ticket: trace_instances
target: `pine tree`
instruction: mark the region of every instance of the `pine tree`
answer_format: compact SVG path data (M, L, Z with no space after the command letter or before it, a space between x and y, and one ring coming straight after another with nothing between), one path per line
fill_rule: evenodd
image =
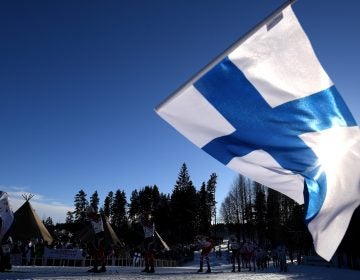
M90 206L94 209L96 213L98 212L99 202L99 198L98 193L99 192L95 191L90 198Z
M206 189L206 186L204 181L201 186L199 193L198 191L198 196L199 206L198 211L197 226L199 233L205 235L209 235L210 231L211 221L211 211L209 207L208 201L208 197L209 195Z
M104 201L103 210L105 216L108 217L110 222L111 222L112 218L112 212L111 212L113 201L113 193L111 190L106 197Z
M133 221L135 221L140 213L141 211L139 195L139 193L136 189L132 191L130 199L129 214L129 218Z
M148 213L152 213L154 206L155 201L154 200L154 187L149 186L145 186L144 188L139 191L140 214L142 214L146 212ZM158 194L158 190L156 186L157 196Z
M156 227L156 230L160 233L161 233L162 238L168 242L170 241L171 231L171 227L169 226L170 216L170 196L166 194L160 193L159 196L158 202L154 205L153 216Z
M74 223L74 212L70 211L68 211L66 215L66 219L65 222L66 224L70 224Z
M268 189L267 206L267 226L268 230L267 232L267 236L273 246L275 246L280 242L284 241L280 220L280 193L270 188Z
M89 205L89 203L86 198L86 193L81 189L75 196L74 204L75 208L74 214L75 216L75 221L78 222L84 222L86 217L86 210Z
M173 232L175 234L174 239L177 238L179 242L191 242L193 238L196 233L196 220L198 212L198 198L196 190L191 180L185 163L184 162L180 170L179 175L173 190L171 197L171 217Z
M112 207L112 214L113 212L112 219L112 225L117 228L120 229L121 226L126 219L126 207L127 205L126 196L125 192L118 189L115 193L114 199Z
M292 212L289 216L286 225L285 223L286 233L286 243L288 247L289 251L294 251L303 252L303 253L312 249L313 249L312 238L306 226L304 219L304 205L300 205L295 203L293 209L292 207Z
M255 187L255 202L254 206L255 214L255 218L254 220L258 238L258 242L262 247L265 243L266 235L265 237L266 223L266 199L264 187L260 184L256 182L254 183Z
M130 200L130 206L129 213L131 217L136 217L140 216L145 212L153 214L160 200L160 195L158 187L155 185L153 186L146 186L139 191L136 190L132 192L132 194Z
M154 185L152 188L152 212L153 214L156 210L160 202L160 196L161 196L158 188L157 185Z

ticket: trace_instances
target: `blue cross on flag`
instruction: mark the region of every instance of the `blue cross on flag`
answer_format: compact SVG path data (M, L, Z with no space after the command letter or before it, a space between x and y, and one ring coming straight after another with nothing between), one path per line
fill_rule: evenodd
M218 60L156 108L157 113L181 133L196 145L230 168L264 185L274 189L305 205L308 228L312 235L317 253L325 259L330 260L345 234L353 212L360 203L360 131L352 115L337 90L319 62L306 35L289 5L275 12L249 36L239 42Z

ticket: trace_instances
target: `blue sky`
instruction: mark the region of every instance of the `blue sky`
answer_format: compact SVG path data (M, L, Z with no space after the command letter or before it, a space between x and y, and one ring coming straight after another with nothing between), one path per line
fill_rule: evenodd
M132 0L110 1L73 0L65 1L16 1L5 0L0 2L0 188L10 193L14 210L22 203L21 193L34 193L33 205L41 218L52 216L55 222L63 220L67 211L72 209L75 194L82 188L89 196L97 189L102 202L109 191L125 190L128 200L132 190L156 184L163 193L171 193L183 161L187 164L191 178L197 188L215 172L218 176L217 202L221 203L237 175L191 143L155 114L154 108L214 58L281 4L283 0ZM360 122L359 65L360 34L359 1L298 0L292 7L311 41L320 61L342 95L358 123Z

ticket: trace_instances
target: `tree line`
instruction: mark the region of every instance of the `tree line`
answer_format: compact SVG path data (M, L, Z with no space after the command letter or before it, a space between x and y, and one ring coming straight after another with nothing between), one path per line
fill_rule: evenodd
M220 212L223 221L228 227L240 240L256 242L257 244L266 248L273 247L280 243L285 243L291 249L306 252L313 249L311 237L304 222L304 206L297 203L293 200L282 194L276 191L266 187L243 176L239 175L234 182L228 194L221 205Z
M119 189L114 192L110 191L101 204L97 190L89 198L82 188L74 197L74 211L67 212L65 224L75 227L86 222L86 210L89 205L99 212L105 214L117 235L128 245L135 245L142 240L137 229L141 217L143 213L150 213L155 223L157 230L169 245L192 243L196 235L210 235L213 218L214 220L216 209L215 193L217 182L217 176L215 173L211 174L208 180L203 182L199 190L197 190L190 178L189 172L186 164L183 163L178 174L178 177L174 186L171 194L161 193L156 185L143 187L139 190L137 189L133 190L128 202L125 192Z
M270 248L275 246L280 243L284 243L288 248L290 253L305 255L315 255L312 238L305 223L304 216L304 205L300 205L293 200L282 194L258 183L250 180L240 174L235 180L228 194L222 203L220 209L220 214L222 221L227 227L230 232L236 235L242 241L248 240L256 243L265 248ZM360 229L359 225L360 219L360 208L358 207L354 213L347 231L335 255L338 266L360 269Z
M270 248L284 242L292 252L299 252L304 255L311 255L315 254L311 236L304 221L304 206L299 204L282 194L240 175L234 181L228 193L220 207L220 216L216 222L216 203L215 193L217 185L217 176L214 172L205 183L204 181L198 191L191 180L187 166L183 162L171 194L161 193L156 185L133 190L128 201L124 190L110 191L101 204L97 190L89 198L82 188L74 197L74 211L67 213L65 224L53 226L50 218L44 222L47 227L57 228L76 229L77 225L83 224L86 219L86 208L91 205L95 210L105 214L116 233L129 247L136 246L142 241L142 237L138 230L141 214L150 213L156 225L157 230L170 246L191 244L196 235L209 235L214 238L234 234L242 241L248 240L266 248ZM355 212L348 230L338 250L338 254L346 255L348 262L359 257L360 248L359 243L359 230L360 212L358 208ZM348 267L358 267L354 264L347 264Z

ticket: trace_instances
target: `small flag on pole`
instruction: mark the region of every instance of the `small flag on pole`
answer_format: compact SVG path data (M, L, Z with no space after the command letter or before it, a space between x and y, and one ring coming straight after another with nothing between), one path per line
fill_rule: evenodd
M315 251L326 260L330 260L344 236L353 213L360 203L360 131L355 120L337 90L319 62L306 35L292 10L291 5L294 1L288 1L226 51L179 90L156 108L156 112L165 120L196 145L230 168L256 181L283 193L301 204L305 203L307 224L314 241Z

